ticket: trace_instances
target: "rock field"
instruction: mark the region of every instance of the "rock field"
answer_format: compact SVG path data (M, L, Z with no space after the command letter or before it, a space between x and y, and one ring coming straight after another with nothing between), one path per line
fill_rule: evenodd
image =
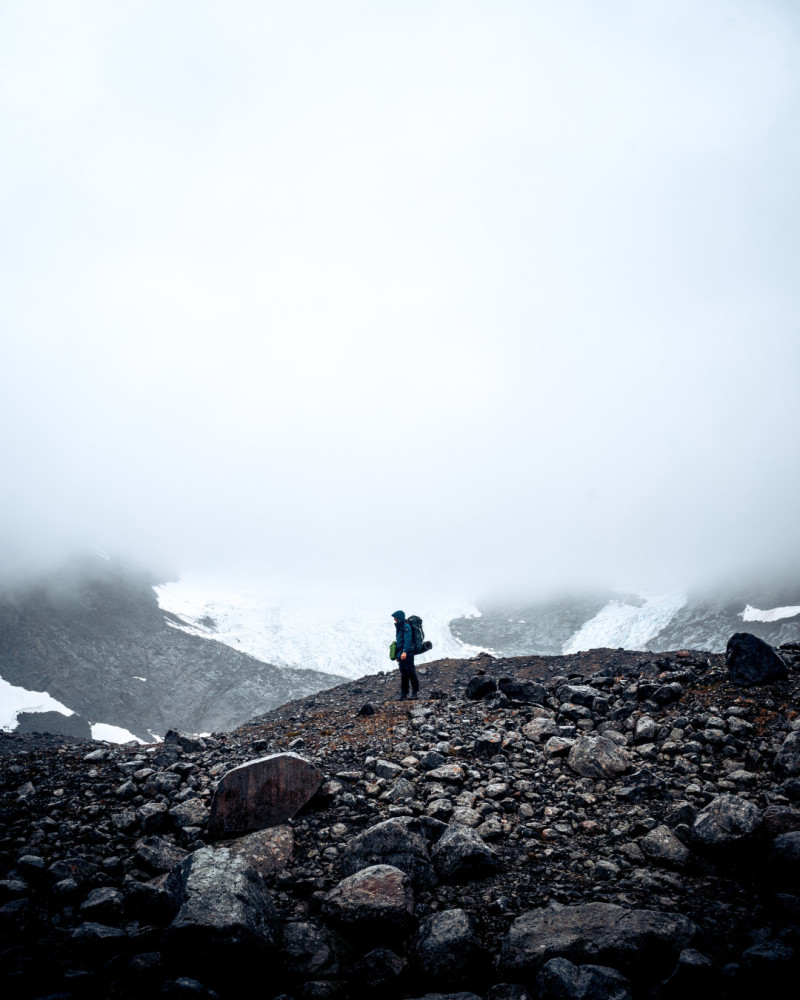
M447 996L470 1000L621 1000L795 995L800 975L800 643L789 643L775 656L740 636L726 655L684 650L663 655L600 649L568 656L441 660L421 668L421 699L400 702L396 676L376 674L285 705L236 730L202 738L171 732L162 744L117 746L61 736L0 734L0 976L4 998L253 997L333 1000ZM262 830L241 815L259 782L261 814L279 818ZM288 753L253 770L222 777L248 761Z

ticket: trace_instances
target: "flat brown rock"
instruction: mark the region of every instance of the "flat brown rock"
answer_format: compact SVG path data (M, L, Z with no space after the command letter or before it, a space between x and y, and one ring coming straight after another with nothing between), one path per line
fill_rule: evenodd
M301 807L307 803L319 788L323 779L321 772L309 761L295 753L287 752L253 760L234 768L223 776L216 789L210 808L209 833L214 837L247 833L282 824L295 815Z

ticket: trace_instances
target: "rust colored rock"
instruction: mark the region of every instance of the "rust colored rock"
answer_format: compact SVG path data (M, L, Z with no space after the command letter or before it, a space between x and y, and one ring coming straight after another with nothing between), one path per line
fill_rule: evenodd
M263 875L268 876L284 870L293 856L294 844L294 836L291 827L284 825L260 830L228 842L223 845L228 847L232 857L241 857L249 867Z
M209 823L209 834L213 837L233 836L283 824L311 799L322 783L322 774L311 762L295 753L287 752L253 760L234 768L222 777L212 799Z
M414 911L414 898L409 876L399 869L389 865L376 865L364 869L344 879L324 898L322 910L325 915L342 924L366 927L390 926L403 929L411 921Z

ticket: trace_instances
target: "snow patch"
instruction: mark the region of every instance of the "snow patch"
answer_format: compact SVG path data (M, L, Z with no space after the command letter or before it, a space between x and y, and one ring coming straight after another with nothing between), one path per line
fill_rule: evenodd
M136 675L132 675L132 678L143 682L146 682L147 679L145 677L141 677Z
M744 611L739 613L739 617L746 621L751 621L772 622L787 618L793 617L800 614L800 606L788 606L780 607L768 610L763 610L746 605Z
M32 692L18 686L13 685L0 678L0 729L7 730L13 730L17 725L19 712L36 712L55 711L66 716L71 716L76 713L53 698L47 692Z
M124 728L106 724L98 723L91 725L91 729L92 739L102 741L119 744L134 741L140 744L144 744L146 742Z
M308 598L276 598L274 594L233 592L195 581L179 581L154 588L161 608L181 620L167 623L187 633L218 641L276 666L308 668L355 678L391 668L387 650L395 635L390 613L382 601L378 607L370 596L324 600ZM461 616L478 617L478 610L466 603L461 605L413 608L408 613L418 613L423 618L425 635L434 645L427 659L476 656L480 648L466 645L452 635L448 623ZM205 623L213 620L213 628Z
M562 649L564 655L597 648L612 648L641 649L661 632L676 614L687 602L687 595L674 593L669 595L651 596L642 595L646 601L639 607L617 600L612 600L565 642Z

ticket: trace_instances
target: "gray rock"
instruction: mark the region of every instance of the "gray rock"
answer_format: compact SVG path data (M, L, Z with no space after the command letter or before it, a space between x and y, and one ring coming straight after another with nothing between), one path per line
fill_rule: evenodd
M144 832L154 833L164 828L168 806L161 802L146 802L143 806L136 811L137 818L141 827Z
M742 686L752 686L770 683L776 680L785 679L788 675L785 663L770 645L760 638L750 633L736 633L729 638L726 650L726 662L731 681Z
M594 688L588 685L564 685L558 689L557 694L559 702L564 703L572 703L591 708L595 698L599 696L600 692Z
M296 753L281 753L248 762L227 772L220 781L212 799L208 828L212 836L234 835L284 823L311 799L322 783L322 775L316 766Z
M546 754L551 757L563 757L569 754L576 741L567 737L553 736L544 744L544 749Z
M264 877L247 866L242 858L233 857L227 848L203 848L194 852L183 861L180 871L180 909L165 933L162 947L166 958L202 980L212 964L219 968L233 963L238 969L267 960L277 944L278 918Z
M658 733L659 728L656 722L648 716L643 716L637 721L634 733L634 743L645 743L654 742Z
M644 768L625 777L623 786L615 792L616 797L621 800L634 803L643 801L652 798L662 798L667 789L667 783L664 779Z
M422 756L419 763L420 769L424 771L430 771L443 765L447 762L444 755L434 750L430 750Z
M628 753L619 747L611 740L603 736L583 736L576 740L569 753L568 762L573 771L585 777L604 779L613 779L631 769L631 759Z
M102 953L106 953L118 950L125 939L125 932L118 928L105 925L96 922L88 921L79 925L72 933L70 937L74 945L84 951L90 951Z
M701 1000L714 995L711 991L718 987L717 975L710 959L705 955L693 949L685 949L680 953L677 964L671 975L662 985L658 996L676 1000Z
M135 847L136 859L148 869L154 872L167 872L185 859L187 855L186 851L178 847L172 842L156 836L150 836L137 841Z
M413 998L409 1000L481 1000L481 997L474 993L469 991L460 991L458 992L445 994L436 992L432 993L427 993L419 997Z
M800 729L789 734L783 742L774 762L774 768L777 774L786 777L800 775Z
M391 803L400 803L414 798L415 793L415 789L413 784L405 778L400 777L395 780L391 786L381 797L382 800Z
M357 962L353 969L353 976L363 990L380 990L388 988L394 992L398 981L407 971L408 963L406 959L399 956L387 947L379 947L370 951Z
M389 865L405 872L417 888L435 885L436 877L428 850L428 845L419 822L409 817L394 817L376 824L346 843L342 857L342 872L349 876L360 870L376 865Z
M555 720L547 718L537 718L523 726L522 731L523 735L532 740L539 740L545 736L552 736L556 733L557 727Z
M286 824L254 832L234 840L224 842L222 846L226 846L234 857L241 857L248 867L265 876L270 876L285 869L292 858L294 850L294 835L291 827Z
M494 850L485 843L475 830L459 824L450 825L432 850L431 855L435 869L441 878L453 882L464 881L483 877L499 870L500 863Z
M82 916L91 920L99 922L109 921L113 922L121 918L123 913L123 894L117 889L113 887L101 887L91 891L81 906L80 911Z
M776 882L780 883L785 891L792 892L800 892L800 831L793 831L776 836L773 840L769 854L769 863L772 874Z
M484 959L483 951L470 915L461 908L436 913L422 921L419 927L413 947L417 966L426 980L453 985L466 980L475 974Z
M640 848L647 857L656 862L668 866L683 867L691 857L689 851L666 825L659 825L638 841Z
M402 772L403 768L399 765L386 760L378 759L375 766L375 770L376 776L386 778L392 780L398 777Z
M497 690L497 682L493 677L486 675L477 675L472 677L468 683L465 694L468 699L479 700L493 693Z
M209 811L201 799L194 797L171 807L168 811L174 825L180 828L191 826L204 827L209 819Z
M429 771L425 776L426 780L454 784L458 784L464 781L465 775L463 768L457 764L446 764Z
M595 963L610 966L651 981L656 981L672 969L680 951L690 943L695 933L695 925L685 916L648 910L630 910L608 903L589 903L563 907L558 910L543 909L527 912L514 921L502 944L501 965L503 973L514 979L519 976L531 977L551 958L564 957L578 964Z
M281 955L289 972L294 975L301 975L306 978L312 978L338 975L342 970L343 961L342 957L347 950L344 941L332 931L309 922L290 922L284 926L281 938Z
M720 848L729 846L741 841L753 833L761 820L762 814L761 810L748 800L734 794L723 794L714 799L703 809L699 812L692 828L692 838L696 844L708 848Z
M547 692L543 685L534 681L503 677L498 680L498 689L513 702L518 702L524 704L542 704L546 702Z
M406 927L413 917L414 907L413 893L409 876L398 868L382 864L363 869L343 880L327 894L323 902L323 913L331 919L347 926L358 926L365 930L400 929Z
M536 994L539 1000L631 1000L630 982L616 970L605 966L591 965L577 966L565 958L553 958L544 965L536 978Z

